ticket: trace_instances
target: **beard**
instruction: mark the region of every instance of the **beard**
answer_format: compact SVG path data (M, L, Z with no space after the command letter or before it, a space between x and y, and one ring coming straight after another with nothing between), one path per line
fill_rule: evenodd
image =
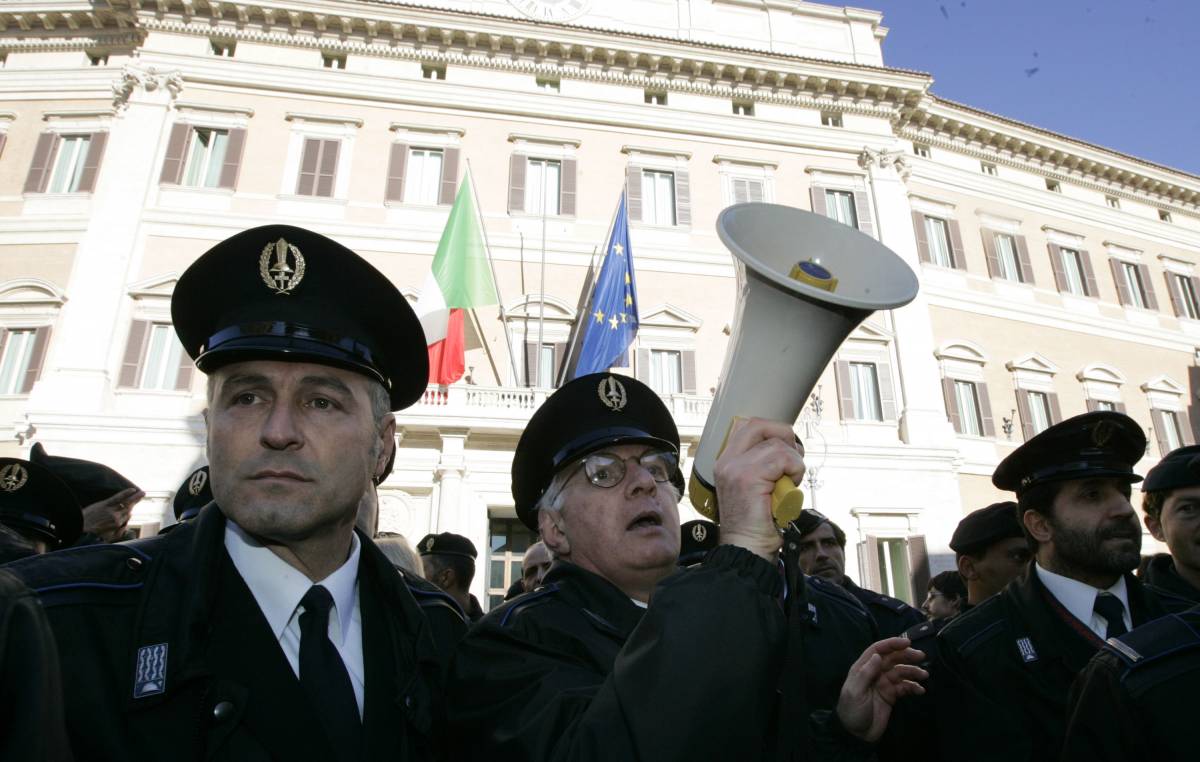
M1064 562L1077 569L1093 573L1119 574L1131 571L1136 568L1140 560L1141 532L1132 516L1128 521L1116 521L1094 530L1084 530L1058 523L1052 524L1054 533L1053 538L1056 555ZM1107 542L1115 539L1125 540L1120 543Z

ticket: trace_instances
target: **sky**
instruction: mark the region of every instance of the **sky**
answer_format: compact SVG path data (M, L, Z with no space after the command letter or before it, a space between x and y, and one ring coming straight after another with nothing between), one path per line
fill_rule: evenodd
M1196 43L1200 30L1200 0L848 0L843 4L882 11L889 33L883 44L884 65L927 72L933 76L932 92L938 96L1200 176L1200 57Z

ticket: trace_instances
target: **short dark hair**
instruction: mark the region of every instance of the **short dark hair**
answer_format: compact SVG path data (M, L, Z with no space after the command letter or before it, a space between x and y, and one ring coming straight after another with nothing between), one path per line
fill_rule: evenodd
M430 577L448 568L454 571L456 579L463 590L468 590L475 574L475 561L468 556L457 554L426 554L421 557L423 562L433 567Z
M827 522L832 529L836 541L843 550L845 549L847 542L847 535L836 523L831 520L827 520Z
M956 570L949 570L940 573L931 578L928 585L929 590L937 590L950 598L966 599L968 594L964 580Z
M1167 497L1172 490L1159 490L1161 491L1145 492L1143 494L1142 508L1145 514L1158 520Z

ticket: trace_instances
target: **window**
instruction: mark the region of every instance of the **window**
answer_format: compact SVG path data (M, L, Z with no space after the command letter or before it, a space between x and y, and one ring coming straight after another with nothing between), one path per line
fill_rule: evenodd
M561 88L561 83L559 78L555 77L535 77L535 86L540 89L552 92L560 92Z
M58 141L58 149L51 171L47 193L71 193L79 191L91 139L91 135L63 135Z
M931 158L931 150L929 146L924 144L914 143L913 146L913 151L916 156L924 158Z
M347 61L347 55L343 53L322 52L322 57L323 67L330 69L338 69L345 70Z
M28 391L25 387L26 378L33 354L37 331L33 329L17 329L0 333L0 341L4 342L0 350L0 395L9 395L20 394Z
M141 374L138 383L138 388L152 390L175 390L180 367L182 352L182 346L176 338L173 328L170 324L157 324L151 324L147 340Z
M664 91L660 91L644 90L644 103L654 105L667 105L667 93Z
M683 392L682 373L682 356L680 351L651 349L649 353L650 367L649 386L660 394L676 394Z
M1168 273L1169 285L1171 294L1174 298L1177 316L1195 320L1200 318L1200 302L1198 298L1196 278L1178 273Z
M761 179L755 178L731 177L732 203L735 204L765 201L765 182Z
M1159 210L1158 213L1159 220L1168 223L1173 222L1171 212L1164 210Z
M438 204L442 178L443 151L436 149L412 148L408 154L403 195L403 199L406 203L425 204Z
M1150 310L1158 310L1157 298L1151 286L1149 270L1146 265L1130 262L1114 257L1109 260L1121 305Z
M535 341L526 341L524 345L525 349L525 367L527 375L524 386L544 388L552 388L556 386L556 373L558 356L564 345L547 342L539 344Z
M333 197L340 144L340 140L332 139L305 138L296 193L302 196Z
M1137 265L1126 262L1118 262L1118 276L1127 290L1129 303L1134 307L1147 308L1145 293Z
M1053 192L1061 193L1062 191L1060 182L1052 179L1046 179L1045 185L1047 190Z
M937 265L949 268L954 266L948 228L946 221L938 218L926 216L925 221L926 234L929 247L931 261Z
M224 40L214 39L210 41L212 54L221 57L233 57L235 52L236 44L235 40Z
M748 116L754 116L754 103L750 101L741 101L735 100L732 104L732 110L735 115Z
M177 123L172 127L159 183L199 188L223 188L232 189L235 185L244 144L245 129L220 129Z
M501 604L507 591L512 584L521 578L524 552L537 540L533 532L515 519L494 519L490 521L487 581L487 605L489 610Z
M650 224L667 226L676 224L676 214L674 173L669 171L645 169L642 173L642 221Z
M843 123L842 114L835 112L821 112L820 120L823 126L840 128L843 127Z
M853 406L853 418L857 420L878 421L883 421L877 370L875 363L857 362L849 362L849 376Z
M510 155L508 207L510 213L518 212L538 216L573 216L576 210L577 160L573 158L550 158L543 156L531 156L519 150ZM447 149L447 174L452 166L456 166L458 149ZM442 203L452 203L454 199L448 192L448 183L444 182ZM450 150L455 154L450 163Z
M229 140L229 131L201 128L192 131L191 145L184 172L183 185L191 187L218 187Z
M825 189L825 201L828 216L851 227L858 228L858 216L853 192L839 190Z
M560 198L561 166L559 161L545 159L529 158L527 163L524 208L527 212L552 216L560 214L559 202Z
M422 76L427 79L436 80L446 80L446 65L443 63L424 63L422 66Z
M1066 288L1064 290L1072 294L1080 296L1087 296L1088 294L1085 284L1084 268L1081 253L1077 250L1066 248L1059 248L1059 255Z
M997 256L1001 277L1007 280L1018 282L1022 282L1021 271L1015 239L1009 234L997 233L994 238Z
M1179 415L1176 411L1162 410L1154 410L1160 428L1161 444L1166 450L1159 454L1164 455L1183 446L1183 434L1180 426Z
M987 175L994 176L998 176L998 170L996 165L988 162L981 162L981 172Z
M954 380L953 385L954 399L959 425L958 433L973 436L983 436L983 429L979 398L976 384L970 381Z
M1115 209L1120 209L1120 198L1113 196L1105 196L1105 200L1108 207Z
M913 598L909 582L910 570L908 541L904 538L878 538L876 545L878 567L880 579L880 592L911 603Z
M1105 400L1094 400L1092 403L1092 411L1117 411L1117 403Z
M1043 431L1051 425L1053 421L1051 414L1050 402L1047 393L1027 390L1026 399L1030 415L1029 424L1034 435Z

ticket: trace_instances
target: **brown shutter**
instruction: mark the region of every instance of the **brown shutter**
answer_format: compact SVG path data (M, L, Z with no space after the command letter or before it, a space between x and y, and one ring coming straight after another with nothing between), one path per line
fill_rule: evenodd
M529 387L533 387L537 380L537 368L538 346L537 342L527 341L524 342L525 352L525 361L524 365L525 373L525 386Z
M1181 411L1175 414L1181 441L1181 446L1191 446L1195 444L1195 440L1193 431L1189 421L1189 417L1186 411Z
M224 160L219 178L218 187L231 190L235 189L239 174L240 166L244 151L246 129L229 129L228 138Z
M965 249L962 238L960 227L957 221L953 219L946 220L949 231L952 264L955 269L967 270L966 262Z
M963 428L956 401L955 386L954 378L943 378L942 382L944 398L948 418L952 424L954 431L960 434L963 432Z
M1003 278L1003 271L999 261L998 250L996 243L997 232L983 228L982 233L982 239L989 276L992 278Z
M184 123L176 123L172 127L169 137L165 156L160 176L160 184L179 184L183 175L185 150L187 146L192 127Z
M689 173L685 170L676 170L674 174L676 209L676 224L680 226L691 226L691 218L690 183Z
M684 350L680 352L681 362L682 392L686 394L696 394L696 377L695 350Z
M1192 286L1192 293L1200 296L1200 278L1193 276L1189 276L1189 279ZM1200 315L1200 304L1193 303L1193 307L1197 309L1197 314Z
M1099 298L1099 290L1095 274L1093 269L1089 252L1085 250L1080 250L1079 255L1083 270L1085 292L1088 297Z
M180 355L180 364L178 368L175 384L175 389L181 391L190 391L192 379L194 374L194 366L192 361L186 351L182 351Z
M1126 280L1122 271L1122 261L1110 258L1110 264L1119 298L1121 304L1127 306L1132 305L1133 301Z
M642 168L637 166L628 166L627 171L627 216L630 221L641 221L643 217L642 208Z
M44 193L49 181L50 169L55 151L54 151L59 139L57 133L45 132L39 135L35 148L33 158L23 191L27 193Z
M510 168L508 206L510 212L524 212L524 207L527 163L527 158L524 154L515 153L510 156Z
M145 341L149 332L149 321L133 320L131 325L121 369L118 380L118 387L136 388L140 374Z
M816 185L810 186L810 191L812 206L812 211L823 216L829 216L826 201L826 192L824 187Z
M1099 401L1089 398L1085 400L1087 412L1094 412L1099 409Z
M549 380L548 386L555 389L558 385L556 380L562 375L562 364L565 358L567 343L563 342L557 342L553 344L553 369L554 377Z
M875 237L875 225L873 219L869 197L865 191L854 191L853 195L855 203L855 211L858 222L858 226L859 230L870 236Z
M1164 457L1170 452L1167 438L1163 429L1162 416L1163 411L1151 408L1151 415L1153 427L1156 437L1158 449L1160 457Z
M40 377L46 354L50 330L50 326L43 326L36 329L28 366L25 374L20 393L27 394L32 390L33 386Z
M1148 266L1144 264L1138 264L1137 269L1147 310L1159 310L1158 301L1152 283Z
M1065 293L1069 292L1069 289L1062 260L1061 247L1053 243L1048 243L1048 249L1056 285L1059 292Z
M310 196L314 194L318 164L320 157L322 141L315 138L305 138L302 155L296 195Z
M559 211L562 216L576 216L577 171L577 160L571 159L563 159L561 165Z
M2 157L3 153L7 140L7 132L0 132L0 157Z
M996 435L994 420L988 387L986 382L981 382L976 385L980 415L982 423L982 432L985 437L994 438Z
M458 185L458 169L460 154L460 148L446 148L443 152L442 173L439 200L439 204L450 205L454 203Z
M882 582L879 564L879 553L878 538L872 535L866 535L865 539L859 545L862 572L864 577L862 585L868 589L878 591L882 586Z
M895 399L890 364L885 362L876 363L877 379L879 389L881 416L884 421L893 421L897 420Z
M910 574L908 582L911 586L912 599L908 602L918 604L923 598L922 594L927 592L930 579L930 569L925 537L921 535L915 535L907 538L907 548Z
M1025 236L1019 235L1013 236L1016 246L1020 279L1022 283L1033 284L1035 282L1028 248Z
M645 348L640 348L636 350L636 363L635 374L637 379L642 382L648 384L650 379L650 350Z
M849 363L838 359L835 363L835 379L837 388L839 405L839 416L842 421L855 420L852 390L852 385L850 380Z
M1177 280L1180 277L1168 271L1163 273L1166 280L1167 288L1174 313L1176 317L1185 317L1187 313L1183 303L1184 296L1181 292L1181 287Z
M919 262L931 263L931 258L930 251L925 223L925 215L915 210L912 214L914 229L918 250Z
M1034 436L1034 432L1028 396L1028 391L1021 389L1016 389L1016 398L1018 413L1020 419L1023 439L1027 441Z
M108 132L93 133L90 137L88 150L82 170L77 191L83 193L90 193L94 191L97 179L97 174L103 158L108 136Z
M402 142L391 143L385 187L385 202L403 202L404 183L408 151L408 146Z
M1123 414L1127 414L1126 405L1122 402L1115 402L1115 411Z
M1057 424L1063 420L1060 404L1059 397L1056 392L1050 392L1046 394L1050 413L1050 421L1051 425Z
M318 168L318 174L314 196L333 198L335 188L334 188L340 145L340 141L336 140L322 140L321 156Z

